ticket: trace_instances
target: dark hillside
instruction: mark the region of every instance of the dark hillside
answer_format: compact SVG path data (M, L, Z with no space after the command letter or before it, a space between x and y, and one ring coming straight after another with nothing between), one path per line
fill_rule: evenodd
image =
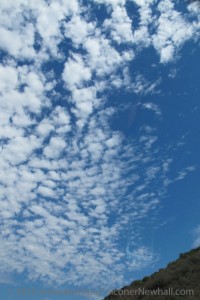
M168 264L166 268L161 269L150 276L145 277L141 280L136 281L132 282L129 286L123 287L122 289L113 291L103 300L130 300L128 299L137 300L149 300L153 299L162 300L178 300L176 299L200 300L200 247L183 254L180 254L179 259Z

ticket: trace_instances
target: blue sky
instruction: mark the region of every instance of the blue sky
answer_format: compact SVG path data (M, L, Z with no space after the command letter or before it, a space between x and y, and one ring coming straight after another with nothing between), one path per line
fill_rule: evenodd
M199 196L199 154L200 150L199 117L200 62L199 41L200 24L199 1L193 1L151 0L110 0L70 1L20 0L18 1L1 1L0 8L0 97L0 164L1 168L0 183L0 289L3 299L23 299L24 295L18 294L18 288L35 289L35 294L25 295L31 300L84 299L84 295L43 295L40 290L100 291L95 299L100 299L112 289L120 287L163 267L180 253L200 245Z

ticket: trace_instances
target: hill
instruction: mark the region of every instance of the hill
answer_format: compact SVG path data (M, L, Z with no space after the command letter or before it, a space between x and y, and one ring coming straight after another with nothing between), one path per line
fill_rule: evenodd
M168 264L166 268L161 269L150 276L145 277L141 280L134 281L129 285L117 290L112 291L104 300L130 300L128 299L137 300L150 300L154 299L161 300L176 300L180 299L195 300L200 300L200 247L183 254L180 254L179 259Z

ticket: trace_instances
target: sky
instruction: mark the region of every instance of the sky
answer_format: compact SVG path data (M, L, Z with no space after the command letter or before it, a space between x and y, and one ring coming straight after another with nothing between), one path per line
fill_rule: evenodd
M199 189L200 137L199 127L200 61L200 1L144 0L1 0L0 5L0 226L0 293L4 299L14 300L102 299L112 288L119 288L164 266L183 252L200 245Z

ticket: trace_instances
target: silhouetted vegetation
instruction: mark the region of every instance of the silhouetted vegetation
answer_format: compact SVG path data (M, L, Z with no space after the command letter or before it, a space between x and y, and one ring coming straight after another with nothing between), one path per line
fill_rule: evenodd
M186 253L180 254L179 258L175 261L169 263L165 269L161 269L150 276L145 276L142 280L138 280L133 282L128 286L124 287L117 291L116 289L115 293L111 292L110 295L105 298L105 300L130 300L128 299L139 300L137 299L143 300L147 299L149 300L153 299L164 300L179 300L183 299L192 300L199 300L200 298L200 247L190 251ZM145 290L151 291L160 289L160 295L144 295L140 294L132 295L130 291L135 291L139 288ZM174 291L180 291L188 293L189 290L192 290L191 294L183 295L161 295L170 289ZM126 295L122 295L122 291L126 291Z

